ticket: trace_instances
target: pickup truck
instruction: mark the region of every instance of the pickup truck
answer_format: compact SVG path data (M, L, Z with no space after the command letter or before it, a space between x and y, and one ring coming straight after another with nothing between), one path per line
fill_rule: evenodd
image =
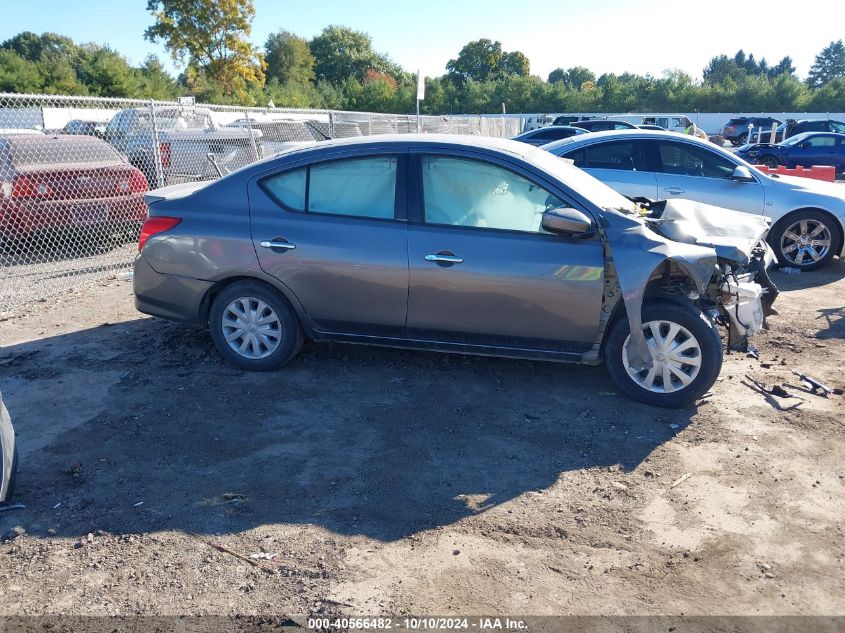
M260 130L216 126L209 110L192 106L157 106L153 108L135 108L118 111L105 128L105 139L128 158L130 162L145 174L151 189L184 182L213 179L257 160L262 156Z

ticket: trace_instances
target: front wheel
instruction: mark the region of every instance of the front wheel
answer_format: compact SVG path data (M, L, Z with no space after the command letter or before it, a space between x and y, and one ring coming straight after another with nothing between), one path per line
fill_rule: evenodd
M721 338L715 324L693 305L666 300L656 300L643 305L642 312L643 330L653 363L650 369L639 370L631 366L627 352L630 336L628 320L624 317L617 320L612 327L605 346L605 360L610 376L619 388L630 397L655 406L677 408L693 403L712 387L721 369L723 355Z
M780 264L798 268L804 272L824 266L834 257L834 221L830 216L817 211L809 210L793 214L779 221L772 229L767 238Z
M778 167L779 163L778 159L772 156L765 156L759 159L759 163L773 169Z

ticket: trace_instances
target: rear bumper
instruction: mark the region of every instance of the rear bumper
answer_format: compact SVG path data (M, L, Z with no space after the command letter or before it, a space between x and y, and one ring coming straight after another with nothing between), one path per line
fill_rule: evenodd
M198 324L202 324L201 312L202 304L207 292L214 284L208 281L173 275L159 273L152 268L142 255L137 255L134 264L133 285L136 309L143 313L158 317Z
M121 197L68 200L8 200L0 204L0 232L8 236L25 236L38 231L71 228L84 229L92 226L141 224L146 217L147 209L142 193Z

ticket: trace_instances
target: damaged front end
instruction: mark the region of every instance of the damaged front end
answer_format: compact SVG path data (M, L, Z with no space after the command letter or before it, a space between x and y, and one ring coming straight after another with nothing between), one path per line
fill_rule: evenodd
M0 504L4 502L11 496L12 488L16 465L16 457L14 432L8 412L2 400L2 393L0 393Z
M608 209L602 229L609 258L619 286L631 333L627 353L630 364L639 369L650 369L653 361L642 331L641 313L643 302L652 298L672 298L695 303L704 314L728 329L728 349L742 351L748 350L748 339L766 327L766 317L777 312L771 307L779 292L766 270L776 260L764 239L769 227L768 219L686 200L652 202L639 199L638 213Z

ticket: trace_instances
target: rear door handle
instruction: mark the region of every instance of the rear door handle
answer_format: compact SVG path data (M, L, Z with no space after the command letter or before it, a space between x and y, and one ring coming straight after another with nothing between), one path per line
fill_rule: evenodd
M295 244L285 241L284 242L284 238L276 238L271 241L264 241L260 242L260 246L264 248L273 249L281 249L288 250L296 248Z
M667 193L673 195L678 195L686 192L685 191L684 189L679 187L670 187L663 190Z
M433 262L454 264L463 263L463 258L454 255L442 254L430 254L425 256L425 260Z

